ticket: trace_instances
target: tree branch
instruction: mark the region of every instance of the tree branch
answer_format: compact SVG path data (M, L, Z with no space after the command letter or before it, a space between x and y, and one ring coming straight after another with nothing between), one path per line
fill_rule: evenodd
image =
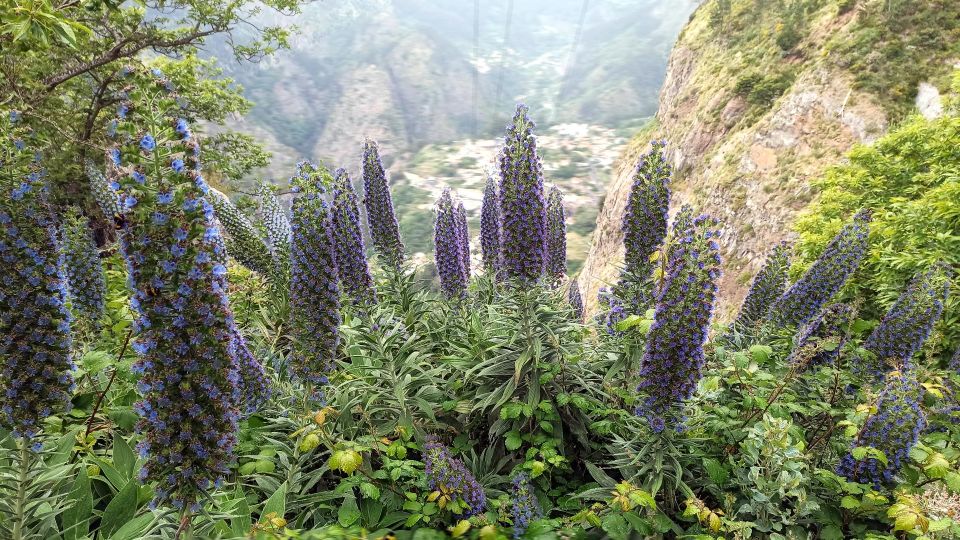
M148 35L133 36L123 39L109 50L93 60L83 63L65 71L49 77L44 82L48 93L60 85L76 77L120 59L133 57L141 51L148 48L157 49L167 49L187 45L197 40L221 31L219 28L213 27L202 31L198 30L174 40L161 40L153 39Z

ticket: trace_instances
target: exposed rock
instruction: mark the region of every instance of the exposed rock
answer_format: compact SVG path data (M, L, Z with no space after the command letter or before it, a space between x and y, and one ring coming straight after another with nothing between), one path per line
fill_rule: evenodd
M747 108L747 101L741 96L736 96L728 101L721 114L721 121L726 129L732 128L742 117Z
M654 129L628 149L618 166L599 217L588 257L579 278L588 314L597 310L597 289L617 282L623 258L623 240L620 225L637 157L646 150L647 139L667 139L668 155L675 169L672 210L685 203L722 220L724 270L718 315L723 320L739 305L753 275L761 266L770 247L790 236L790 223L813 197L808 180L820 175L828 164L835 162L856 143L870 143L887 129L886 114L871 95L855 90L850 75L823 59L826 55L814 49L798 67L792 85L766 109L734 95L734 87L745 69L730 61L738 56L710 35L705 10L699 10L691 20L671 54ZM830 32L811 32L811 39L828 39ZM829 24L846 24L843 19Z
M921 82L919 85L916 98L916 105L921 115L928 119L933 119L942 115L943 111L943 106L940 93L937 87L927 82Z

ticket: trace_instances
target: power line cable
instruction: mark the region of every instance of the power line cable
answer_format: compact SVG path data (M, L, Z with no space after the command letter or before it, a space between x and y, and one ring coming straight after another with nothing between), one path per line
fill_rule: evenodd
M575 60L577 51L581 40L584 23L589 6L589 0L583 0L580 13L576 32L563 70L558 88L557 95L554 101L553 117L559 108L560 99L563 94L567 84L569 72Z
M508 0L506 22L504 30L504 35L501 47L501 55L497 85L496 98L493 105L499 109L501 102L504 75L506 64L507 50L509 43L514 6L514 0Z

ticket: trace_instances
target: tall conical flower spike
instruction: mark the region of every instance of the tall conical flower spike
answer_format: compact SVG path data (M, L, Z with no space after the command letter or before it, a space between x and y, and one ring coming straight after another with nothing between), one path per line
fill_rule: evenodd
M510 515L514 529L513 534L514 540L522 537L532 521L543 518L543 511L536 497L528 475L524 473L520 473L513 477L513 485L511 495Z
M335 170L332 210L332 221L334 232L340 285L356 305L371 304L376 302L376 291L366 258L364 242L360 222L360 216L357 196L353 189L350 177L343 168Z
M67 273L72 306L76 313L91 323L96 327L103 314L106 291L106 284L103 267L87 218L76 207L71 207L63 218L63 248L65 269Z
M547 274L552 281L559 282L565 276L567 268L566 251L566 232L565 213L563 205L563 195L559 188L552 186L548 193L547 208Z
M237 359L237 367L239 372L240 406L241 411L246 415L254 414L263 404L267 402L272 394L272 385L263 366L250 349L235 320L231 319L228 321L231 346ZM222 233L212 238L213 252L212 256L214 263L226 267L228 263L228 250L225 238ZM228 286L227 273L214 277L223 290L227 290ZM216 226L222 230L222 224L216 219Z
M109 184L102 170L102 167L98 167L93 160L89 159L85 161L85 170L89 183L91 193L95 201L105 217L111 219L121 213L119 202L116 191Z
M915 276L878 325L863 344L863 348L872 353L873 357L869 359L862 358L855 366L856 370L879 381L888 370L901 367L909 368L912 358L929 336L936 321L940 319L949 294L950 284L950 268L942 263L936 265L928 271Z
M200 174L200 148L184 119L179 117L182 102L160 71L127 70L131 83L123 92L118 110L116 144L108 153L111 165L107 177L117 185L123 213L120 246L127 265L131 292L130 304L135 316L133 349L139 357L132 371L140 375L137 388L143 398L133 407L140 418L137 428L142 435L138 450L147 460L138 478L143 482L156 482L154 503L170 504L175 508L199 508L199 501L222 482L234 457L240 402L240 373L230 332L233 321L226 290L226 270L219 227L207 196L209 188ZM156 131L146 132L143 126L153 126Z
M822 254L813 264L771 307L768 317L776 326L800 326L810 321L821 309L842 287L849 277L860 265L867 252L868 246L869 223L872 216L868 210L862 210L854 216L852 223L845 226L827 246Z
M370 233L374 249L385 263L399 269L404 259L404 248L400 236L399 226L395 213L386 173L382 164L377 143L368 139L364 144L362 163L364 190L364 201Z
M656 299L655 320L648 333L640 374L639 391L642 395L636 413L647 418L653 430L659 432L668 426L680 427L682 416L678 409L693 393L701 376L705 361L704 346L715 303L720 267L719 247L715 239L719 236L716 220L705 215L678 222L686 228L676 231L667 265L663 284Z
M273 265L269 247L256 228L242 212L231 202L227 196L218 190L211 188L208 194L208 198L214 209L223 231L227 233L225 240L228 254L245 266L258 273L269 276L273 269Z
M651 258L664 242L668 231L668 216L671 193L669 188L671 169L664 156L666 141L651 141L651 151L641 157L637 165L622 223L625 250L624 271L618 291L622 298L623 302L637 310L647 303L649 291L643 289L654 268Z
M541 162L537 152L536 140L533 134L534 123L528 117L528 107L519 104L512 122L508 127L504 146L499 157L501 178L499 186L500 208L502 218L501 249L504 275L507 279L525 283L537 282L544 273L546 261L546 204L544 193Z
M921 408L924 390L912 372L891 371L887 376L884 389L881 393L876 404L876 412L870 416L851 446L851 452L843 457L837 467L837 473L853 481L872 484L878 489L885 485L894 485L896 475L908 459L910 451L927 425L926 417ZM875 457L868 456L858 460L853 455L855 448L873 448L882 452L887 460L886 464Z
M496 276L500 267L501 247L501 221L500 204L495 181L492 177L488 177L483 196L481 212L480 235L483 269L488 276Z
M749 328L764 320L772 305L784 292L787 282L789 266L789 243L781 242L771 252L768 256L764 266L756 276L742 304L737 317L731 327L736 328Z
M36 154L29 147L28 131L20 127L20 115L15 110L0 117L0 222L0 261L4 269L0 274L0 408L0 425L13 433L14 438L32 439L39 434L42 421L49 416L68 410L73 386L71 348L71 321L67 305L67 282L55 223L47 203L47 193L44 181L45 173Z
M461 248L460 254L465 273L466 278L469 282L471 271L470 237L466 213L462 200L457 200L455 206L456 229L459 240L459 244Z
M289 287L290 275L291 226L286 213L272 186L262 181L258 184L257 192L260 203L260 215L266 234L266 242L271 254L272 264L271 280L276 290L286 294Z
M449 188L445 188L437 202L434 238L436 267L440 279L441 289L446 297L452 299L459 299L466 295L468 277L463 258L463 237L458 224L458 215Z
M291 308L291 322L294 350L291 361L292 371L298 379L316 388L327 384L329 375L334 368L339 346L340 304L336 255L330 207L323 197L327 187L333 180L326 168L307 162L298 165L298 175L291 180L297 195L293 203L292 238L292 266L290 300ZM315 397L322 402L325 398L321 394Z

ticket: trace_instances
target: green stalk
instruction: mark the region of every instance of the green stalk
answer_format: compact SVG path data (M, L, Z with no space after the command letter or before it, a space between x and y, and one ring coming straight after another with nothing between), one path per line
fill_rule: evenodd
M12 540L22 540L25 538L26 520L26 513L27 497L26 488L29 477L30 463L30 450L26 438L21 438L19 442L20 448L19 478L17 494L14 509L15 514L13 523Z

